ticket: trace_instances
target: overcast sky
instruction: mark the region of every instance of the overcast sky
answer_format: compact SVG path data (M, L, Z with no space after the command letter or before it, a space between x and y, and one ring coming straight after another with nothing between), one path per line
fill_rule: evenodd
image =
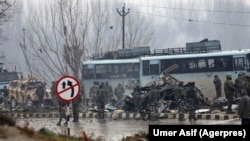
M155 32L155 36L153 40L149 45L153 48L163 48L184 47L187 42L197 42L206 38L210 40L221 40L222 50L235 49L240 49L249 48L250 44L249 40L250 28L250 0L105 0L107 1L116 2L115 7L109 7L108 10L114 10L117 15L116 9L122 10L123 3L126 3L126 9L130 8L130 14L132 14L139 11L133 11L133 9L140 9L139 13L150 21L149 24ZM4 30L4 34L9 40L2 42L1 47L5 54L7 63L12 64L11 68L17 67L18 71L22 71L25 70L24 61L22 53L19 44L22 39L22 28L26 26L27 18L35 9L43 7L46 0L17 0L15 7L20 13L14 15L10 21L1 26Z

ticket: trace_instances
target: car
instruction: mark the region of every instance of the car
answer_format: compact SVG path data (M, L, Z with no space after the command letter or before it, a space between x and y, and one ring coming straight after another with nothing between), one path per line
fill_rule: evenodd
M38 80L33 77L27 77L25 78L11 81L7 88L9 93L8 99L10 104L9 104L10 109L14 109L19 105L24 108L32 108L36 106L38 106L38 97L36 93L37 87L38 89L41 85L45 89L45 84L42 82ZM45 101L53 99L52 98L51 94L49 91L45 90L44 97L44 99Z

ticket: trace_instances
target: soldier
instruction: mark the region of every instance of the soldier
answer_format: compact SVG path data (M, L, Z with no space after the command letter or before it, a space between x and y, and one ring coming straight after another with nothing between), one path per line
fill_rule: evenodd
M244 88L244 77L242 73L239 73L237 78L235 80L235 87L237 90L235 94L235 96L236 98L241 96L241 94L240 96L241 92Z
M105 91L104 87L102 82L99 86L99 88L97 92L97 97L98 111L99 118L104 120L105 116L104 117L105 103L107 98L107 94L108 96L106 89Z
M195 86L195 82L190 82L186 92L186 100L188 104L189 114L189 121L196 120L197 120L196 115L195 117L195 112L198 107L199 99L197 88Z
M213 82L215 87L216 93L216 98L222 97L221 96L221 90L222 92L221 82L220 78L216 75L215 74Z
M157 113L153 113L157 115L158 115L158 102L160 98L160 93L156 86L156 85L155 81L151 86L153 88L149 91L148 98L148 108L146 109L151 110L152 110ZM148 113L151 113L149 110ZM151 118L150 115L149 118Z
M116 97L117 103L118 104L120 104L123 99L123 95L125 91L123 86L119 83L115 89L114 93Z
M44 102L43 104L44 98L45 89L43 85L41 85L37 88L36 93L38 97L38 101L40 109L42 107L43 107Z
M250 97L250 73L247 73L245 76L245 82L244 86L246 90L249 97Z
M7 110L9 108L8 103L8 97L9 93L6 85L5 85L3 90L2 90L4 98L3 99L4 105Z
M247 94L247 93L246 89L243 89L241 95L242 95L240 100L239 102L238 111L238 115L241 120L241 124L244 125L250 125L250 98Z
M93 85L90 89L89 93L92 104L91 106L94 107L96 103L97 91L98 93L99 86L98 88L99 82L95 81L94 83L93 81Z
M67 125L68 124L68 120L66 114L66 109L67 107L66 106L67 104L61 100L59 99L58 98L58 102L59 116L59 120L57 124L55 125L61 126L61 123L62 119L65 119L65 121L64 125Z
M234 92L238 90L234 87L234 84L233 84L231 75L226 75L226 81L224 83L224 90L227 101L227 105L228 105L226 114L227 113L229 114L234 112L232 112L232 107L234 95Z
M52 97L53 106L57 107L58 105L56 93L56 81L52 81L52 84L50 88Z
M107 98L108 102L107 100L108 103L112 101L111 100L113 97L113 89L111 85L110 86L108 81L106 81L104 86L104 90L105 88L108 94L108 100Z
M179 117L178 119L179 121L183 121L185 120L184 117L184 101L185 95L183 86L183 82L179 82L178 86L174 90L175 101L177 102L178 108Z
M72 112L73 116L73 121L71 122L79 122L79 109L81 101L82 101L81 96L81 94L79 97L72 102L72 110L73 114Z

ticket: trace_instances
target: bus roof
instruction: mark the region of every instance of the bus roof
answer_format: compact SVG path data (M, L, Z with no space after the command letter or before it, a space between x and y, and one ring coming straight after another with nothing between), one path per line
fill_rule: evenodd
M187 54L168 55L149 56L145 56L141 57L141 60L146 60L163 59L171 59L188 58L203 57L207 57L224 56L232 55L235 56L244 55L250 53L250 49L243 49L239 50L231 50L215 52L203 53Z
M83 61L83 65L92 64L116 64L120 63L118 64L127 63L139 63L139 58L130 58L128 59L112 59L98 60L87 60Z

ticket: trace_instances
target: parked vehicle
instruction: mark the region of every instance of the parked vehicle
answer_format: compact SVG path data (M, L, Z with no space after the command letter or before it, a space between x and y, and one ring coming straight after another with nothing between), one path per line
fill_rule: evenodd
M33 76L29 76L27 77L22 79L16 80L11 81L8 87L9 95L9 108L13 110L14 109L19 105L20 106L26 109L28 108L32 108L38 106L38 97L36 93L36 90L41 86L45 88L45 84L34 77ZM52 100L52 97L50 91L45 90L44 99L45 102L49 100Z

